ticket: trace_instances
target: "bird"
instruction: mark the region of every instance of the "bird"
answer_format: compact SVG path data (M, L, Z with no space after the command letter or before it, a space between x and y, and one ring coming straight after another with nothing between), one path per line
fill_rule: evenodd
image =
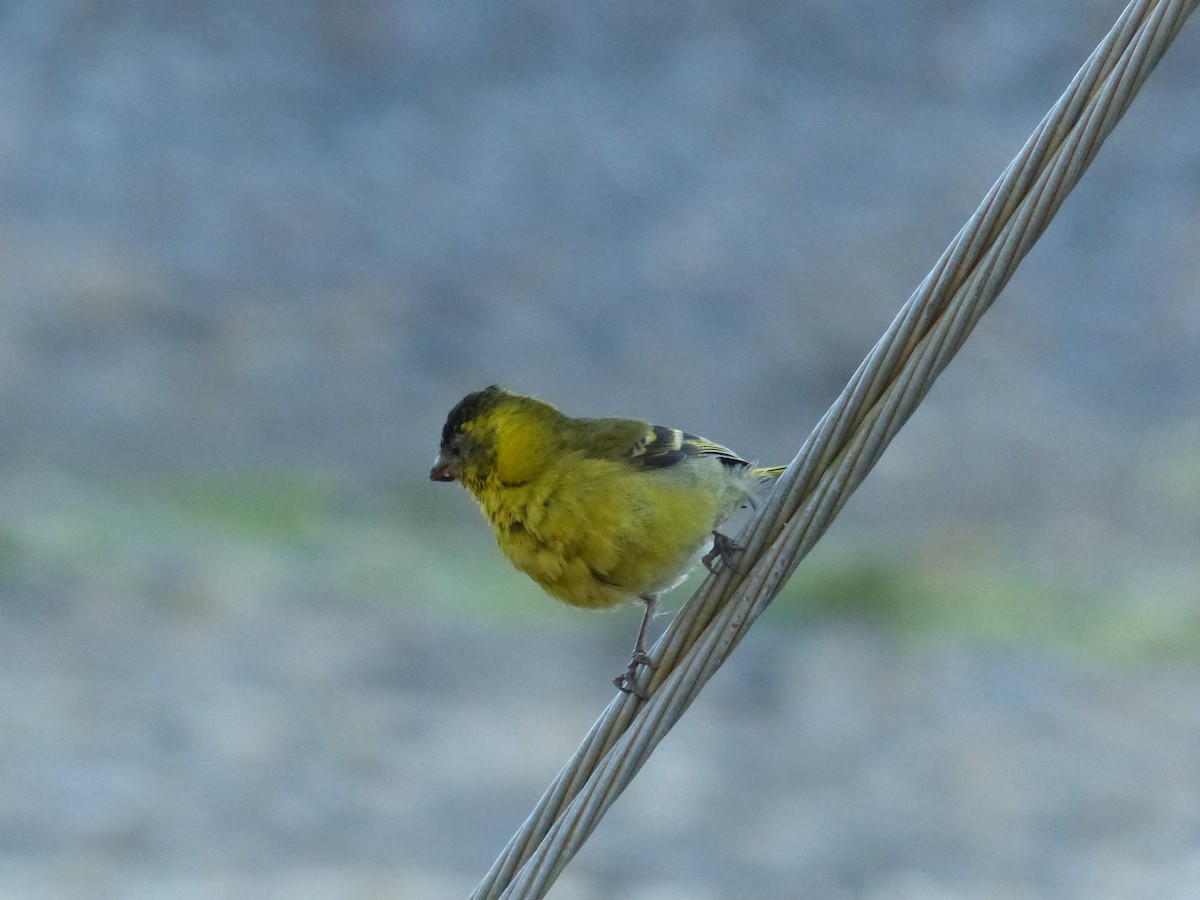
M574 418L549 403L493 385L467 395L448 412L430 477L435 482L458 481L472 494L492 528L503 555L553 597L577 608L608 609L639 600L646 606L628 667L612 681L620 690L646 697L636 678L641 666L655 666L646 649L646 635L660 595L683 580L710 538L713 548L699 560L712 572L718 558L728 565L740 546L717 529L737 508L754 503L761 490L784 471L784 467L758 468L724 446L683 431L629 418Z

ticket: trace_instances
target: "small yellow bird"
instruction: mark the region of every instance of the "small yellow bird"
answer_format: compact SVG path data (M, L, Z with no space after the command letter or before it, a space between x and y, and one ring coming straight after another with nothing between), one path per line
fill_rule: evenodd
M637 598L647 606L628 668L613 681L623 691L641 693L635 678L640 665L653 665L646 652L646 636L658 595L679 583L695 562L698 550L712 537L714 547L702 560L711 571L713 561L741 548L715 529L740 506L754 501L756 489L782 473L784 467L757 469L727 448L694 435L632 419L568 417L550 404L493 386L469 394L449 412L430 477L433 481L459 481L474 495L509 560L555 597L577 607L610 608Z

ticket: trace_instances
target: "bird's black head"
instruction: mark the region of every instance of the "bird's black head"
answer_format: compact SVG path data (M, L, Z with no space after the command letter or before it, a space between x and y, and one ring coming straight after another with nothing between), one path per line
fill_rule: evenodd
M461 473L460 462L463 456L469 449L470 437L467 433L465 426L492 410L506 397L510 396L509 392L495 385L470 393L452 408L443 427L438 455L430 473L431 481L452 481L457 479Z

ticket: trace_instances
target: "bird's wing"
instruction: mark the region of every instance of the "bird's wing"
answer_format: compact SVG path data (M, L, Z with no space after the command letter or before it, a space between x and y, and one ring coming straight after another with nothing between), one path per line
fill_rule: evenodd
M587 427L590 434L589 455L605 458L621 460L642 468L667 468L694 457L711 456L732 467L743 467L750 464L727 448L701 437L675 429L632 420L612 419L608 420L587 420Z
M659 426L652 426L630 452L630 462L650 468L665 468L679 463L688 458L702 456L711 456L732 467L744 467L749 463L724 446L695 435L675 429Z

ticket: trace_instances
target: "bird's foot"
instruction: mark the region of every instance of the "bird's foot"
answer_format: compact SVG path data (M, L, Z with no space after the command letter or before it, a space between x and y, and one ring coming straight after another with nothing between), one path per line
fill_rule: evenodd
M648 669L653 669L657 666L646 653L641 651L635 651L631 657L630 662L626 670L613 679L614 685L624 693L632 693L644 700L649 698L649 693L636 681L639 668L644 666Z
M745 549L732 538L718 531L713 530L713 545L710 551L702 557L701 562L710 573L715 573L714 562L719 558L723 564L738 574L744 574L732 564L732 555Z

